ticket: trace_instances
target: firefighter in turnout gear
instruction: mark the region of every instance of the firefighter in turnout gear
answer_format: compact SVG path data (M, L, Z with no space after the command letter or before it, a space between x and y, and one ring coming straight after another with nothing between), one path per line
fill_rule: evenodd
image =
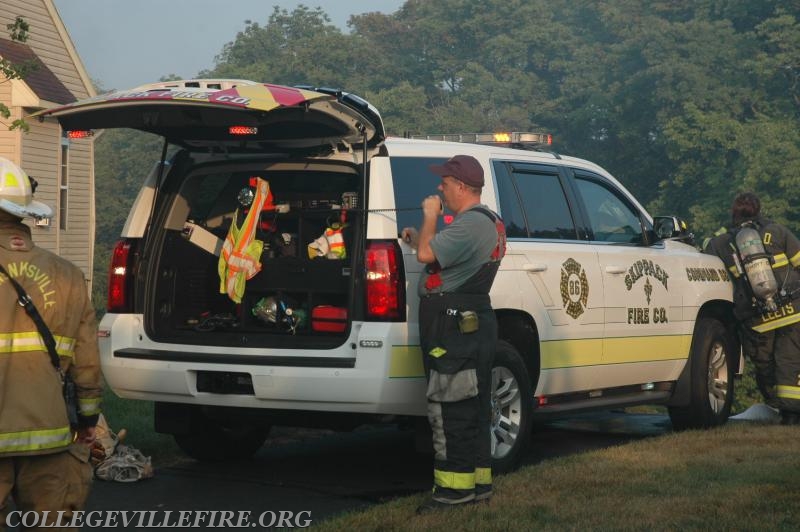
M497 323L488 294L505 251L505 231L502 219L479 202L484 180L482 166L472 156L456 155L441 165L431 165L431 170L442 178L438 188L448 209L455 213L454 221L436 233L436 223L443 210L442 199L437 195L428 196L422 201L423 219L419 232L412 228L404 228L401 235L417 252L417 259L426 265L426 274L421 276L418 291L421 299L419 312L420 338L427 379L428 416L433 435L434 459L434 485L431 499L418 508L418 513L488 499L492 492L490 423L491 419L491 372L497 340Z
M735 198L732 208L733 230L721 230L709 241L706 252L718 255L724 263L733 281L734 297L734 314L740 324L740 334L744 352L753 361L757 384L767 404L780 410L782 424L800 424L800 274L797 270L800 265L800 240L785 227L761 216L759 198L751 193L742 193Z
M83 510L92 478L89 445L93 442L102 394L94 309L91 304L84 275L78 267L52 253L34 245L29 227L21 222L25 217L48 218L53 214L49 206L31 199L36 185L23 171L10 161L0 158L0 264L9 276L0 273L0 421L0 523L4 527L12 497L17 511L50 511L49 525L62 513L61 523L55 530L71 529L67 524L74 511ZM39 328L25 308L18 303L18 294L9 277L17 282L28 295L53 337L62 372L70 376L75 385L78 415L73 427L68 418L60 372L54 367L55 355L51 358Z

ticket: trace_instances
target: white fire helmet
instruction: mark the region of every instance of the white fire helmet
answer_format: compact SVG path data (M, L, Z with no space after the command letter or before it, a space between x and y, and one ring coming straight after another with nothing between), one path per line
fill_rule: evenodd
M31 217L38 219L45 218L52 218L53 214L52 209L46 204L33 200L33 190L30 179L25 172L10 160L0 157L0 209L20 218Z

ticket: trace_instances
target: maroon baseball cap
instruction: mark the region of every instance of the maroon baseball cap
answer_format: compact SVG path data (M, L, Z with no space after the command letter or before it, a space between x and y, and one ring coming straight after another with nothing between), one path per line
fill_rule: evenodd
M484 175L482 166L474 157L467 155L457 155L447 160L443 165L430 165L429 168L432 172L442 177L449 176L453 177L472 187L480 188L484 186Z

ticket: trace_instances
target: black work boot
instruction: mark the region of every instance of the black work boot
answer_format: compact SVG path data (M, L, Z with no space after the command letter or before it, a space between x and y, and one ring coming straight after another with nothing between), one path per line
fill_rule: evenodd
M475 499L472 501L475 503L484 503L488 502L491 498L492 494L492 484L482 485L476 484L475 493Z
M780 425L800 425L800 414L791 411L781 410L781 418Z
M471 495L458 500L449 501L438 499L431 497L417 507L416 512L417 515L421 515L443 510L447 510L458 507L463 507L464 505L472 503L475 499L473 495Z

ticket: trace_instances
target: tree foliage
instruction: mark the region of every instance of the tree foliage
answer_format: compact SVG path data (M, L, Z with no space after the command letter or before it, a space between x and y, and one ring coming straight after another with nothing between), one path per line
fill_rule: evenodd
M347 33L335 27L322 9L300 6L291 11L275 7L264 22L250 21L217 55L214 68L200 74L209 77L243 78L275 83L338 87L364 96L381 111L389 134L469 132L495 130L546 130L554 134L556 151L593 160L608 169L656 214L675 214L686 218L700 236L728 222L731 198L746 188L761 195L766 214L800 232L800 136L798 125L800 110L800 3L777 0L652 0L408 0L394 14L368 13L351 17ZM138 161L137 173L143 175L152 161ZM99 145L98 158L118 156Z
M0 57L0 73L2 76L0 83L7 83L15 79L23 79L31 72L38 68L38 63L31 61L13 62L5 58ZM29 34L30 26L23 18L18 16L14 22L6 25L11 40L15 42L23 43L27 41ZM18 128L26 132L29 130L29 126L24 119L15 119L7 126L11 130ZM0 102L0 116L4 119L9 119L11 115L10 110L5 103Z

